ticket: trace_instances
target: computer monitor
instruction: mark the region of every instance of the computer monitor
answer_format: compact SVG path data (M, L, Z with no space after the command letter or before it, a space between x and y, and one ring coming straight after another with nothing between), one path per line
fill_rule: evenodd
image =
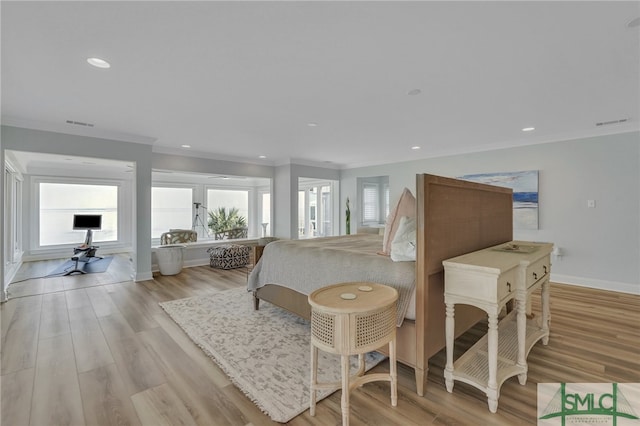
M102 215L90 214L74 214L73 225L73 230L87 230L84 244L87 246L92 246L92 230L101 230Z
M73 225L73 230L100 230L102 221L102 215L88 214L74 214Z

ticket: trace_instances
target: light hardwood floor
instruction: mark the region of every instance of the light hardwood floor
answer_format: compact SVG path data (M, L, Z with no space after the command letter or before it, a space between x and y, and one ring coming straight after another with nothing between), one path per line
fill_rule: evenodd
M101 283L99 274L84 275L70 280L56 291L11 299L2 305L1 425L253 425L274 424L228 380L224 373L165 315L158 302L210 293L246 285L246 269L222 271L205 266L185 269L177 276L156 276L153 280L142 282ZM354 390L351 396L351 424L356 425L425 425L429 424L488 425L536 424L536 384L544 382L640 382L640 297L571 286L553 284L551 290L551 335L549 346L536 345L530 352L528 382L522 387L514 377L502 386L497 414L490 414L485 397L475 388L456 382L453 393L446 393L443 380L444 350L431 359L426 395L422 398L416 394L412 370L399 364L398 406L390 407L388 383L374 382ZM316 417L310 417L308 411L293 419L291 425L340 425L340 391L317 404ZM485 333L486 324L480 324L456 341L457 356ZM388 371L388 362L375 367L374 371ZM539 299L534 295L533 308L538 309Z

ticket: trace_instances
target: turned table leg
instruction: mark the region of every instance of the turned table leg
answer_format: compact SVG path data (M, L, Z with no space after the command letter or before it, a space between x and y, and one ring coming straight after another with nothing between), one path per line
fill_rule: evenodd
M518 374L518 380L521 385L526 385L527 373L526 348L525 350L526 342L526 333L527 311L526 293L524 293L524 300L520 298L516 300L517 330L518 349L517 362L518 367L523 368L523 373Z
M497 412L498 398L497 375L497 363L498 341L498 312L491 312L488 317L488 364L489 376L487 388L488 404L490 412L495 413Z
M343 426L349 426L349 412L350 408L349 393L349 372L350 374L349 365L349 355L341 355L342 365L342 393L341 400L342 422Z
M445 377L446 389L450 394L453 390L454 385L453 374L454 369L453 366L454 338L455 329L454 304L446 304L446 321L445 325L446 341L446 358Z
M315 417L316 397L317 371L317 362L318 348L312 345L311 346L311 365L310 369L311 373L311 377L310 400L310 415Z

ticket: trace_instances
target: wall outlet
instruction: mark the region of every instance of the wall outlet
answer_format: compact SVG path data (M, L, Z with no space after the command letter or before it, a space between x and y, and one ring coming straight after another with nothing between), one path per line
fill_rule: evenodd
M595 208L596 206L596 201L594 200L587 200L587 207L590 208Z

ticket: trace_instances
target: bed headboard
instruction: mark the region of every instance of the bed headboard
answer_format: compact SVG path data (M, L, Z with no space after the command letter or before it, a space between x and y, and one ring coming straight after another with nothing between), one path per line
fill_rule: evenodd
M425 336L423 347L417 347L416 360L419 368L427 368L428 358L444 346L444 269L441 261L463 254L513 240L513 206L511 189L425 174L418 174L416 185L417 213L416 310L416 332L421 336L428 330L437 331L437 336Z

